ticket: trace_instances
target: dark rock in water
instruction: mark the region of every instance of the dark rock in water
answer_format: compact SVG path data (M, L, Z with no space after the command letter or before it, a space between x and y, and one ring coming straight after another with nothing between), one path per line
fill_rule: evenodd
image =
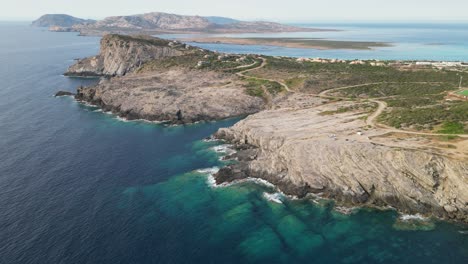
M55 96L55 97L68 96L74 96L75 94L71 92L65 91L60 91L56 93Z

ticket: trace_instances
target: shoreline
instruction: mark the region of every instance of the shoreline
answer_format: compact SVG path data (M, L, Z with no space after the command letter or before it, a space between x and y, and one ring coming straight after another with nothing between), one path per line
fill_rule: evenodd
M393 46L389 43L381 42L355 41L339 41L323 39L301 38L241 38L219 37L204 37L200 38L183 38L178 40L185 42L201 43L206 44L221 44L244 45L256 45L280 47L304 49L331 50L343 49L356 50L371 50L376 48L389 47Z
M262 196L269 201L274 203L283 204L283 199L294 200L309 200L315 204L320 205L320 201L327 201L333 203L333 210L344 215L351 215L360 210L370 209L380 211L385 211L389 210L397 213L397 217L394 224L397 229L399 223L408 224L416 222L422 225L435 224L439 221L443 221L458 225L463 228L468 227L468 223L454 219L435 215L429 212L408 211L394 206L363 203L362 204L350 202L346 199L337 199L337 197L327 197L320 193L308 192L303 195L300 193L290 193L284 190L291 190L286 183L274 182L270 181L275 180L274 176L269 177L258 177L249 173L243 178L237 178L227 179L223 177L219 178L220 174L225 169L231 170L233 168L238 169L237 165L241 163L245 163L245 153L241 152L247 150L245 145L241 144L231 143L225 139L215 136L205 141L213 141L224 142L219 146L225 146L225 151L218 151L212 148L216 153L225 155L220 155L220 159L226 161L237 161L233 164L228 164L222 167L216 167L196 170L197 173L206 175L207 179L207 184L212 188L224 188L249 182L270 188L274 192L264 192ZM417 230L409 228L408 230Z
M233 160L237 162L219 168L216 172L212 173L213 180L215 185L223 187L247 181L261 182L265 182L272 186L286 197L293 197L296 199L306 199L311 196L317 199L329 200L334 202L334 208L342 208L341 211L352 213L353 209L363 209L368 208L380 210L394 210L398 213L400 221L409 221L418 220L431 221L432 219L454 223L466 226L468 223L461 219L452 217L448 214L442 212L436 208L427 207L423 210L417 209L407 205L397 197L389 197L395 204L390 204L385 201L381 201L372 197L372 194L364 193L361 197L353 195L349 195L338 190L334 190L328 187L321 189L315 189L307 185L296 185L285 178L285 175L274 175L264 171L258 171L254 170L250 167L250 163L256 160L261 151L258 147L238 142L229 138L224 134L218 132L212 137L215 139L230 145L234 152L223 157L224 160Z

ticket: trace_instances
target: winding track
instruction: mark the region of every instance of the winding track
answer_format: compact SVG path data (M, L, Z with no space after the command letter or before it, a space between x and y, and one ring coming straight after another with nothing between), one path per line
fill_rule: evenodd
M468 135L464 134L452 134L432 133L428 133L412 131L408 131L394 128L381 124L377 123L377 119L383 112L387 107L386 102L374 99L367 99L370 101L375 103L379 106L374 113L369 116L366 120L366 124L370 126L377 127L383 129L387 133L401 133L414 135L431 136L446 136L450 135L457 136L463 138L468 138ZM262 78L246 75L245 73L265 67L267 64L267 59L260 57L262 61L261 65L257 67L238 72L237 75L241 77L267 81L279 83L285 90L289 92L293 92L285 83L272 79ZM318 97L327 99L332 98L349 99L351 98L344 97L328 96L329 93L341 90L358 87L373 85L388 83L399 83L397 82L375 82L371 83L363 84L334 88L323 91L316 95ZM442 83L440 82L410 82L409 83L423 84L427 84ZM252 64L243 66L239 66L238 69L252 67L256 62Z
M260 58L262 61L261 65L260 65L257 67L249 69L236 73L238 76L246 78L251 78L251 79L267 81L271 82L275 82L281 85L286 91L291 92L290 88L284 83L276 80L264 78L262 78L251 76L245 75L245 73L255 70L260 69L266 66L267 65L267 61L265 58L261 57ZM241 67L240 65L239 69L242 68L249 67L255 64L257 62L253 63L253 64Z
M453 134L433 133L429 133L412 131L408 131L394 128L381 124L377 123L377 119L383 112L387 107L386 102L374 99L367 99L370 101L375 103L379 106L374 113L369 116L366 120L366 124L370 126L377 127L383 129L387 133L401 133L414 135L431 136L457 136L463 138L468 138L468 135L464 134ZM372 83L335 88L323 91L317 95L320 97L329 98L328 93L346 89L351 88L373 85L378 84L389 83L387 82L380 82L376 83ZM439 82L412 82L410 83L428 84L441 83ZM337 97L344 99L350 99L345 97ZM397 83L396 81L391 83Z

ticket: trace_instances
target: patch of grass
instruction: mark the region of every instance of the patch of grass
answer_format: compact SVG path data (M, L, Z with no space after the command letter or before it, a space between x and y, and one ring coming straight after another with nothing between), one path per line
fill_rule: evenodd
M380 84L363 86L341 90L340 93L342 96L353 97L371 97L376 98L380 97L397 96L411 97L413 102L417 102L419 97L420 98L425 95L439 95L444 92L450 90L454 90L455 86L446 84L432 83L424 84L426 83L384 83Z
M444 95L442 94L438 94L434 95L426 95L420 96L400 97L387 99L383 99L387 104L390 107L396 107L411 108L430 105L437 104L442 100L444 99Z
M264 87L270 94L274 96L278 94L284 90L284 89L279 83L265 80L262 80L250 78L246 80L248 82L246 87L247 87L246 91L248 95L255 96L265 96L264 92L262 87Z
M426 107L406 108L400 108L388 109L379 117L379 121L397 128L413 126L425 126L428 128L433 127L448 122L464 123L468 122L468 102L446 102L438 105L434 105Z
M438 133L449 134L461 134L465 133L465 129L463 124L459 122L447 122L443 123L442 127L439 131L438 129Z
M358 104L350 106L342 107L341 107L336 110L324 111L318 114L321 115L331 115L349 112L354 111L371 112L375 109L375 105L373 104ZM366 116L365 118L363 117L365 119L368 117Z
M263 89L260 88L262 87L249 87L246 89L246 93L251 96L260 97L264 97L265 95Z
M464 96L468 96L468 89L466 90L465 90L458 92L458 94Z
M306 79L307 78L301 77L295 77L293 78L292 78L285 80L285 83L289 88L293 89L297 89L303 86Z
M455 135L446 135L442 136L439 136L438 139L442 141L451 141L459 139L459 137Z

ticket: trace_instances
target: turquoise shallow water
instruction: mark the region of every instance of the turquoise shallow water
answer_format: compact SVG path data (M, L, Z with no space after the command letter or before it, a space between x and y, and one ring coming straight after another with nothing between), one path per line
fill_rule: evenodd
M334 211L332 202L289 199L280 195L270 186L248 182L226 187L215 188L209 184L208 175L197 170L223 165L213 147L219 143L201 141L219 129L236 123L237 119L183 126L171 127L141 122L123 122L94 108L78 104L68 97L56 98L50 96L58 90L73 90L80 85L92 84L95 80L66 78L60 75L75 58L93 55L98 51L99 38L81 37L68 33L56 34L22 24L0 23L0 34L11 38L0 38L0 263L250 263L466 263L468 258L468 227L442 222L415 223L397 221L398 215L393 211L360 210L348 216Z
M369 59L392 60L425 60L448 61L468 61L468 24L458 23L422 24L410 23L316 23L314 24L298 24L299 26L315 28L335 29L340 31L316 32L281 33L271 34L225 34L216 36L245 37L278 37L301 38L314 38L345 41L369 41L390 43L391 47L375 48L368 50L328 50L300 49L266 46L244 45L208 44L191 43L206 48L231 53L247 53L262 54L274 56L311 57L346 59ZM167 38L174 38L174 35L166 35ZM187 34L176 37L187 37Z

